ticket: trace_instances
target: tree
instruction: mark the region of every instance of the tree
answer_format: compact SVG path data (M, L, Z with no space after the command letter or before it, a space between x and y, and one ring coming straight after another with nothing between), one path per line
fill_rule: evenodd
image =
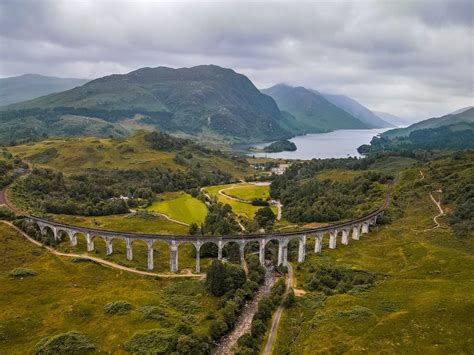
M255 219L260 227L266 229L271 229L276 219L276 217L272 210L269 206L261 208L257 211L255 215Z

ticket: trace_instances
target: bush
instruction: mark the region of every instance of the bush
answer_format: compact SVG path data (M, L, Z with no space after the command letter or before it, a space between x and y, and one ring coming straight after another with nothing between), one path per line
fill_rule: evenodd
M266 329L265 325L261 320L257 319L255 320L253 320L251 326L251 333L253 337L258 338L259 338L265 334Z
M15 219L16 217L16 216L13 212L6 208L2 207L0 207L0 219L6 220L10 220L10 221Z
M224 263L218 260L214 260L210 267L208 268L207 273L206 284L210 293L215 296L221 296L228 292L234 293L238 288L242 288L246 281L245 271L240 266Z
M173 352L175 348L177 341L177 336L174 334L172 335L160 329L153 329L135 333L130 340L127 341L124 345L125 350L133 353L160 354L169 354Z
M283 303L283 304L285 308L289 308L295 304L296 299L293 288L290 288L286 295L285 296Z
M36 354L66 354L87 353L95 350L95 346L84 334L75 331L71 331L66 333L44 338L39 341L35 348Z
M342 267L320 266L313 274L310 278L307 287L312 291L320 291L328 295L335 293L346 293L357 287L359 290L363 285L366 287L371 286L375 280L375 276L366 271L349 269Z
M9 272L9 276L15 278L21 278L31 276L36 276L37 274L37 272L31 269L23 268L16 268Z
M209 334L211 338L215 340L218 339L227 332L228 328L227 324L222 319L218 319L211 323L210 327L209 328Z
M116 301L108 303L104 306L104 310L106 314L113 315L120 315L128 313L131 310L132 306L128 301L120 300L121 301Z
M163 320L165 316L165 311L160 308L156 306L147 305L140 308L139 311L143 320Z

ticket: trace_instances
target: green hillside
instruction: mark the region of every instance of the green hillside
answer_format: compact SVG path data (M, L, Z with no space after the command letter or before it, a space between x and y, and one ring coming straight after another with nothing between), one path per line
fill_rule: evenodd
M412 132L417 130L426 129L430 129L437 128L442 126L453 125L460 123L474 123L474 108L470 108L470 109L463 111L460 113L456 113L445 115L440 117L432 118L413 124L405 128L394 129L387 131L382 134L382 137L391 138L407 136Z
M121 136L127 133L127 129L145 128L196 136L206 130L237 141L262 141L288 137L292 135L285 127L292 124L287 121L292 119L282 115L273 99L261 93L248 78L231 70L212 65L189 68L173 69L164 67L150 68L143 68L124 75L112 75L97 79L74 89L28 101L2 107L0 114L0 131L4 132L0 137L0 142L13 139L17 140L40 137L44 135L72 136L85 134L80 125L87 125L88 134L105 137L111 134ZM64 117L71 116L82 122L64 122Z
M302 87L292 87L282 84L280 84L261 91L272 97L277 103L280 109L288 112L293 115L298 125L307 133L327 132L338 129L354 129L373 128L365 124L350 114L331 103L321 95Z

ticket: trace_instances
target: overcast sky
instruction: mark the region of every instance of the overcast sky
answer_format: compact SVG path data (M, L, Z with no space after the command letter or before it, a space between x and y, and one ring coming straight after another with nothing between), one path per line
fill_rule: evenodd
M231 68L246 75L261 89L282 82L350 96L372 109L407 117L425 118L440 115L474 103L474 0L458 0L317 1L307 2L283 1L214 1L210 2L188 1L173 2L143 1L88 1L84 0L54 1L0 0L0 77L34 73L65 77L94 78L114 73L125 73L146 66L187 67L202 64L215 64Z

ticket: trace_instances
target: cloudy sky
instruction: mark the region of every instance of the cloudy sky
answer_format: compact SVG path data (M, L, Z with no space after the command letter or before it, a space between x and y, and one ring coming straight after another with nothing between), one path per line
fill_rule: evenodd
M423 118L440 115L474 103L474 1L468 0L305 1L116 1L87 0L52 1L0 0L0 78L32 73L65 77L94 78L114 73L124 73L146 66L187 67L202 64L215 64L231 68L246 75L261 89L280 82L310 87L322 91L347 94L370 108L406 117Z

